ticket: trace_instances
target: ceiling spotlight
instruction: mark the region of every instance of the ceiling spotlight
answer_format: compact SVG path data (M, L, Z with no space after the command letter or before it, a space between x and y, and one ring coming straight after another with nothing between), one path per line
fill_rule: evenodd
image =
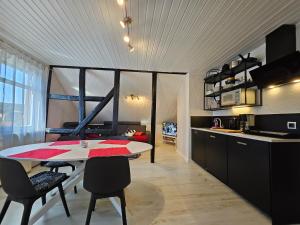
M124 3L124 0L117 0L117 2L121 7Z
M121 27L124 29L126 26L123 20L121 20L120 23Z
M128 17L126 17L122 20L120 22L121 27L122 25L122 28L124 28L130 24L132 23L132 18L127 16Z
M123 39L126 43L129 43L130 39L128 35L125 35Z
M135 50L133 46L130 44L128 44L129 50L131 52L133 52Z

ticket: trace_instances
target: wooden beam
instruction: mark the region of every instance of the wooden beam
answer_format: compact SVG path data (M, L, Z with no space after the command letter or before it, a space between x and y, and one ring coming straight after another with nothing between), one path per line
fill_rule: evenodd
M80 131L94 119L97 115L108 103L112 98L114 93L114 88L112 88L110 92L107 95L103 101L97 105L94 109L88 116L84 118L74 130L72 134L72 135L76 135L79 134Z
M66 95L56 94L48 94L48 98L51 99L58 100L62 100L75 101L79 101L79 96Z
M104 100L105 98L106 97L92 96L85 96L85 101L93 101L100 102Z
M89 67L71 66L55 65L51 65L52 67L57 68L77 69L95 70L113 71L128 72L148 73L154 74L152 73L167 74L181 75L185 75L188 73L186 72L176 72L160 71L142 70L125 69L113 68L107 68L93 67Z
M117 135L118 123L119 105L119 99L120 81L120 72L118 69L116 72L115 70L114 81L114 91L113 108L113 116L112 125L113 135Z
M60 100L77 101L79 101L79 96L68 95L54 94L49 94L48 97L49 99ZM93 101L100 102L106 97L90 96L85 96L84 100L87 101Z
M152 73L152 99L151 116L151 143L153 147L151 150L151 163L154 163L155 161L155 145L156 141L155 137L156 131L156 106L157 94L156 96L157 88L157 73L153 72L155 73Z
M79 77L79 98L78 109L79 107L78 114L78 120L79 124L83 121L86 116L85 98L85 69L81 68L80 70ZM85 138L85 132L84 134L85 127L82 127L84 128L80 130L79 135L80 133L80 138L83 139Z
M46 95L47 93L46 108L46 128L48 123L48 119L49 103L49 98L48 96L50 92L51 84L52 77L53 67L51 66L49 66L48 78L47 85L47 91ZM44 140L46 141L46 134L45 132Z

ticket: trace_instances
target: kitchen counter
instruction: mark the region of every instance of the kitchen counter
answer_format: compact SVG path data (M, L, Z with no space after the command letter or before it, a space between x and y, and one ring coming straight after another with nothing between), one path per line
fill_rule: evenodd
M288 142L290 143L295 142L299 142L300 144L300 139L286 139L278 138L263 136L254 135L250 134L238 133L228 133L220 131L213 130L209 128L203 128L191 127L191 129L203 131L220 134L226 135L243 138L251 139L260 141L282 143Z

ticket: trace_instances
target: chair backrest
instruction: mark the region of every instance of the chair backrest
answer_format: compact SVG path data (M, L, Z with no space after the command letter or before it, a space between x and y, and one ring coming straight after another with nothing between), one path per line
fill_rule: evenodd
M0 158L0 177L1 183L5 192L10 196L14 198L30 198L36 196L36 192L32 184L27 175L25 170L22 165L18 161L10 159L4 158Z
M120 191L130 184L131 180L129 162L127 157L117 156L112 157L97 157L89 159L86 164L84 176L84 180L83 184L84 188L90 192L95 193L102 194L106 194Z

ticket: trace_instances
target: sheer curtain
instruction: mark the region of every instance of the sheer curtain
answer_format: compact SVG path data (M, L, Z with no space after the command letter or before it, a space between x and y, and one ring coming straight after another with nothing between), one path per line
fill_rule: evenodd
M0 150L8 147L39 142L44 140L45 122L46 86L47 76L45 72L45 66L27 57L21 53L2 42L0 42Z

